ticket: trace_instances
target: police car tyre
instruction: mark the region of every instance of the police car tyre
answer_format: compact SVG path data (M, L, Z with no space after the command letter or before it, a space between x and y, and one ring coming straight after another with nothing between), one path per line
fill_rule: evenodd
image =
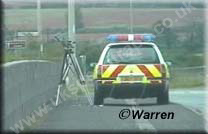
M103 96L101 92L102 91L96 90L95 89L94 100L94 105L102 105L104 100Z
M168 88L164 90L157 96L157 104L169 104L169 89Z
M94 105L102 105L104 101L104 98L102 92L103 91L100 86L99 86L96 84L94 95Z

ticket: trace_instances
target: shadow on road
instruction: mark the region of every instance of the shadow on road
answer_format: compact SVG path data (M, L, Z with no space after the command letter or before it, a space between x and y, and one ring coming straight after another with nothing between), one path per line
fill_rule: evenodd
M147 103L133 104L116 104L110 103L112 104L104 104L104 106L120 106L118 107L122 106L126 107L139 106L160 106L163 104L160 105L156 103ZM175 103L169 102L171 103L167 104L164 105L172 105L177 103Z

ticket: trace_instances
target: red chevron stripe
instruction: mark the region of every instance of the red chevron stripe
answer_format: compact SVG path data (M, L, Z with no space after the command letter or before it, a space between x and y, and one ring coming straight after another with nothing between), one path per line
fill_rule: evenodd
M138 67L145 75L146 76L149 78L154 78L154 77L150 71L145 67L147 66L141 65L137 65Z
M153 65L159 70L157 71L160 71L162 75L162 77L166 77L166 70L164 65L162 64L157 64Z
M162 71L161 64L156 64L154 65L158 70L159 71L161 72Z
M119 65L111 75L111 77L115 77L127 66L125 65Z
M102 67L102 72L104 73L107 69L109 66L110 65L105 65L103 66Z

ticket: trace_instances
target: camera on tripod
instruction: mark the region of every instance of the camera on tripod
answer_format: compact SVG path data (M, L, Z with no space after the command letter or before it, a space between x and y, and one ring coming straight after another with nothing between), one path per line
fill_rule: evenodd
M71 41L63 41L62 39L62 41L56 36L55 35L56 40L61 43L64 48L64 56L61 72L61 76L57 91L56 107L58 104L58 102L61 89L62 85L65 84L65 81L68 75L70 69L75 75L76 75L79 80L80 84L85 84L85 79L82 72L77 59L76 57L75 50L75 46L76 46L75 42Z

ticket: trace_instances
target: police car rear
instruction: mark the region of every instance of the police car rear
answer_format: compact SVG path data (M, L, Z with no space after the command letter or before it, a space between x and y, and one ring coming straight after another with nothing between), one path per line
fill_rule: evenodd
M155 36L151 34L137 34L135 35L111 35L107 38L115 43L109 44L105 47L95 68L93 77L95 90L94 95L94 104L99 105L103 104L105 98L109 97L114 98L136 98L157 97L157 104L167 104L169 101L169 75L168 68L156 44L152 42L154 40Z

